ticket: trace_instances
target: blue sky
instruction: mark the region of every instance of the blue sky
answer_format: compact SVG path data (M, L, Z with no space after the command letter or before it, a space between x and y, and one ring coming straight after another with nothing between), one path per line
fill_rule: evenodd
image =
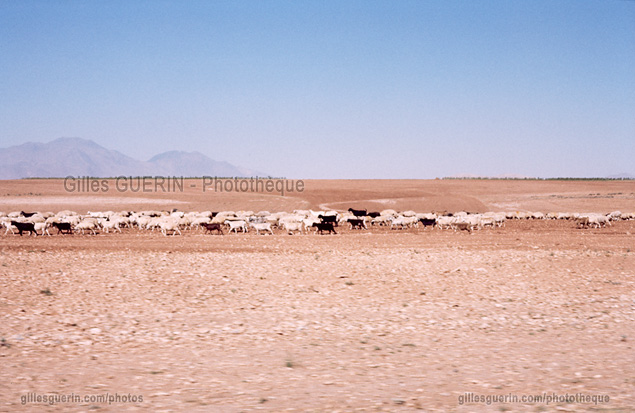
M60 137L82 137L142 160L168 150L198 151L219 160L289 178L429 178L458 175L604 176L626 172L635 174L635 1L614 0L314 1L0 1L0 147L32 141L47 142Z

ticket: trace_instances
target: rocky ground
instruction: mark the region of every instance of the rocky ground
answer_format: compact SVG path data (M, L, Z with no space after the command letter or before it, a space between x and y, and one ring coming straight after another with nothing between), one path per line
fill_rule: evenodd
M194 232L174 237L132 230L119 234L38 237L0 236L0 411L263 411L597 411L633 411L635 403L635 221L623 221L604 229L579 230L568 221L510 221L505 228L467 232L375 229L365 232L341 231L340 235L206 235ZM479 396L518 395L563 395L609 396L609 403L545 402L466 403L466 393ZM60 402L53 405L28 401L34 395L119 396L119 402ZM138 399L124 404L121 396Z

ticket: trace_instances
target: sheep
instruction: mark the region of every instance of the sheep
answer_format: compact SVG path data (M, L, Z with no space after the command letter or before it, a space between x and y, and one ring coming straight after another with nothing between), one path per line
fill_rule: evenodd
M481 216L479 222L479 228L483 228L487 226L494 228L496 227L496 222L494 217L490 216Z
M596 219L600 227L612 226L611 221L609 217L604 215L596 215Z
M286 227L287 224L299 224L299 227L301 231L302 221L306 217L296 214L293 215L285 215L279 218L278 222L278 226L281 227Z
M75 212L70 210L63 210L61 211L60 211L56 214L54 214L58 217L66 217L79 215Z
M394 229L397 228L401 229L405 227L406 227L405 219L406 218L402 216L398 216L391 219L390 220L390 229Z
M473 227L470 223L466 222L456 222L454 225L455 231L457 231L466 230L466 231L471 233Z
M251 227L255 229L258 236L260 230L265 231L263 232L269 231L270 234L273 235L273 232L271 228L271 224L267 223L251 223L250 226Z
M24 222L37 223L41 223L45 222L46 219L40 214L39 213L35 213L25 219Z
M235 217L235 215L232 211L231 213L219 212L217 215L212 218L211 223L215 223L222 224L227 220Z
M164 218L158 217L151 217L149 221L146 223L145 228L154 231L154 229L160 229L161 227L161 223L163 222Z
M505 214L503 213L492 213L491 215L487 215L492 217L494 221L494 225L497 227L501 227L505 226L506 218Z
M399 214L393 209L385 209L387 210L382 210L380 213L381 216L396 216Z
M49 235L47 236L51 236L51 235L48 230L48 224L45 222L36 222L38 223L34 223L34 228L36 231L36 235L38 230L39 230L42 232L42 236L45 234Z
M576 224L577 228L586 228L590 227L591 223L590 222L590 218L587 216L581 216L576 219Z
M441 229L447 229L452 228L453 225L455 221L454 217L443 216L439 216L436 223L437 227Z
M104 212L94 211L87 211L87 216L93 218L107 218L107 216Z
M347 223L349 219L356 219L357 217L351 213L347 212L342 214L337 218L338 225L339 224L343 224Z
M615 221L620 220L622 216L622 212L620 211L614 211L608 214L608 218L613 221Z
M413 226L418 227L418 221L419 221L416 216L405 217L403 216L397 216L391 220L391 229L393 229L398 226L401 229L405 227L411 227Z
M318 223L322 221L321 220L317 218L307 218L302 221L305 231L308 232L310 231L310 228L312 228L314 223Z
M79 222L79 223L75 225L75 231L80 230L83 235L85 230L90 230L94 236L95 234L96 236L96 231L97 225L96 221L92 219L86 219Z
M78 215L74 215L72 216L67 216L65 220L70 223L74 226L81 222L82 221L82 217Z
M101 227L103 228L106 233L109 233L109 230L119 231L121 234L122 232L119 226L119 221L116 220L114 221L101 220L100 223Z
M599 228L604 227L611 224L609 220L606 216L599 214L584 214L579 216L575 218L576 223L578 228Z
M482 216L479 214L474 214L468 215L466 212L457 216L450 218L450 222L449 227L455 231L460 230L467 230L469 233L473 230L482 228ZM447 228L447 222L446 225Z
M140 229L147 228L147 226L151 221L153 218L150 217L145 215L143 215L136 218L135 221L137 225Z
M417 227L421 224L424 228L429 227L449 228L458 231L466 230L470 232L488 227L495 228L504 226L507 219L557 219L574 221L579 228L600 228L611 226L613 221L635 219L635 213L623 213L619 211L613 211L607 214L594 213L534 212L489 212L478 214L461 211L453 214L439 215L435 213L417 213L409 210L398 215L393 209L358 217L352 211L359 212L350 208L349 212L302 210L297 210L293 213L261 211L223 211L219 212L147 211L90 211L85 215L79 215L72 211L36 213L25 213L18 211L8 213L15 218L5 217L0 226L5 228L5 235L20 230L14 223L24 224L21 232L29 231L31 235L50 235L50 227L58 227L58 233L72 233L73 228L83 233L90 231L95 235L100 228L109 234L110 230L122 233L122 227L135 225L140 229L152 230L159 227L164 235L168 231L179 232L203 226L208 233L219 229L208 229L205 224L229 225L229 232L249 232L249 227L255 228L258 235L262 230L273 235L273 227L282 228L288 233L300 232L309 233L313 227L320 233L318 224L331 224L335 227L340 223L348 223L352 229L366 229L373 225L382 225L391 222L391 229ZM170 220L179 230L166 228L165 220ZM321 232L330 231L325 226ZM33 225L33 232L29 228L29 224ZM0 212L0 217L6 215Z
M179 224L177 220L169 218L165 219L162 219L159 224L159 226L163 235L166 236L168 231L172 231L172 236L176 236L177 231L181 236L182 234L179 228Z
M179 228L188 229L190 229L190 226L192 221L191 217L187 216L184 216L180 218L177 218L177 223L179 226Z
M16 233L13 231L17 231L17 227L13 226L11 223L11 221L4 221L3 219L2 224L4 227L5 225L6 230L4 234L5 235L7 235L10 231L13 235L14 234Z
M371 220L371 225L373 225L377 224L381 226L384 226L389 224L387 223L391 221L392 216L388 215L381 215L377 217L376 217Z
M249 223L266 223L266 217L262 216L252 215L254 216L249 217Z
M227 225L228 225L230 229L229 232L231 233L233 230L236 234L238 231L236 230L241 229L243 233L247 233L247 226L245 221L243 220L233 221L227 220L223 223Z
M236 216L248 218L247 217L254 215L254 211L244 211L240 210L242 211L237 211L235 214Z
M286 221L282 223L282 225L285 230L289 235L293 234L293 231L297 231L301 234L303 233L302 229L303 223L301 222L294 222ZM318 224L320 223L315 223L314 226Z
M208 216L200 216L193 219L190 224L191 227L195 227L199 228L203 225L201 224L211 223L211 218Z
M129 217L122 216L117 214L110 216L110 221L117 222L120 228L121 227L126 227L130 228L130 224L131 224Z

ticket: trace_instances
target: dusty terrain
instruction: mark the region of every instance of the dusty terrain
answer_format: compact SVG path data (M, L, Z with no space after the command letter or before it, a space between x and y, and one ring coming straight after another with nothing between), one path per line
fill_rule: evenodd
M377 228L362 232L341 229L339 235L204 235L200 231L172 237L129 229L120 234L37 237L0 235L0 411L290 411L634 411L635 405L635 221L619 221L609 228L580 230L569 221L515 220L500 228L466 232L415 229L399 231ZM67 193L57 180L0 181L0 211L27 211L152 209L211 210L233 209L276 210L359 207L472 212L520 210L551 212L586 212L635 211L635 182L587 181L307 181L304 191L284 197L266 194L202 192L199 187L172 193ZM466 403L465 393L480 397L559 395L609 396L608 404L579 401ZM48 404L25 399L30 395L120 396L118 402L85 401ZM143 397L143 401L123 403L121 396Z
M0 181L0 211L27 210L57 210L69 209L84 213L89 210L109 210L178 209L187 211L248 210L291 211L295 209L332 209L366 208L370 211L390 208L398 210L468 212L504 211L581 212L610 212L614 210L635 211L635 181L571 181L495 180L306 180L302 191L285 192L285 197L275 192L256 192L214 191L214 186L206 185L202 179L185 179L181 190L172 183L161 186L150 180L144 191L143 183L129 179L121 181L120 190L115 180L106 180L107 191L93 191L73 186L59 179L30 179L11 181ZM298 184L296 180L287 180L287 184Z

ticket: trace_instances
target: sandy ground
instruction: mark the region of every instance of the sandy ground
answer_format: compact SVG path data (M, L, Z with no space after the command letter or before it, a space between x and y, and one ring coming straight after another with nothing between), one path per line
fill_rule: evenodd
M25 209L59 211L67 208L84 214L88 210L109 210L177 209L189 211L248 210L291 211L295 209L330 209L366 208L370 211L386 209L449 212L463 211L472 212L501 211L586 212L635 211L635 181L581 181L485 180L304 180L301 193L297 189L298 180L288 180L281 182L296 188L282 196L275 190L269 193L265 190L241 192L217 190L201 179L186 179L179 188L173 179L170 184L157 185L157 181L148 180L144 190L143 184L133 179L123 180L119 186L116 181L107 180L104 188L99 180L96 191L56 179L0 181L0 211L6 212Z
M396 231L380 228L362 232L341 229L339 235L206 235L193 231L174 237L134 230L111 234L38 237L0 236L0 411L368 411L631 411L635 410L635 221L621 221L608 228L581 230L569 221L509 221L506 227L469 233L423 229ZM216 194L212 204L201 193L98 194L65 195L56 181L0 181L0 210L121 209L168 209L177 201L180 209L266 209L329 206L430 210L475 209L509 210L510 202L520 210L559 211L634 211L633 182L417 181L309 181L301 196L278 197L254 194ZM609 396L608 404L579 401L466 403L466 392L472 397L566 395ZM112 404L94 400L49 404L29 401L35 395L119 396ZM60 202L39 204L19 201L56 198ZM114 199L113 203L99 203L99 197ZM122 395L138 401L123 403Z

